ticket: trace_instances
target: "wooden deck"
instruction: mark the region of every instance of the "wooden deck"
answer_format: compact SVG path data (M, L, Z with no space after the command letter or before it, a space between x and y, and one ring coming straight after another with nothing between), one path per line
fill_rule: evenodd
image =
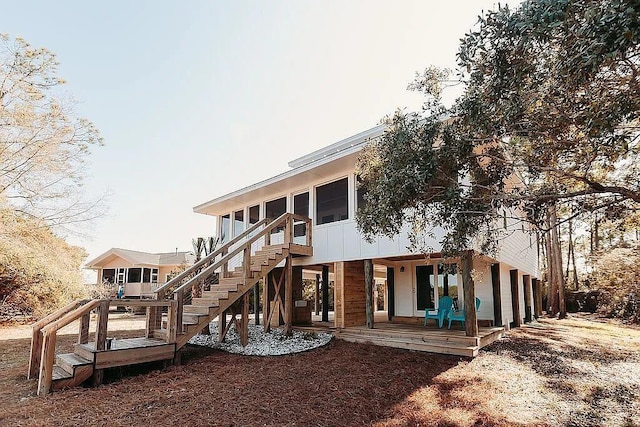
M420 351L471 357L477 356L479 349L501 338L504 334L504 327L480 327L478 337L467 337L464 330L459 329L447 329L446 326L441 329L431 325L426 327L416 324L385 322L375 323L375 329L369 329L365 326L359 326L335 329L316 323L309 327L300 327L301 330L329 331L333 332L336 338L351 342L368 343L384 346Z
M93 360L95 369L101 369L155 361L173 359L175 352L175 344L169 344L164 340L153 338L143 338L120 339L112 341L110 350L106 350L96 351L94 343L80 344L76 344L75 349L75 353L88 360Z

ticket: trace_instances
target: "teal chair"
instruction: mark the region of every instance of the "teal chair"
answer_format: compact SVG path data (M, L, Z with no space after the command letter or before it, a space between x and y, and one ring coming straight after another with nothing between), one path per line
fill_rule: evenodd
M443 327L444 320L445 318L452 308L453 304L452 298L448 296L444 296L439 299L437 312L432 313L426 308L425 313L424 326L427 326L427 319L437 319L439 328Z
M450 310L447 315L448 321L449 321L448 325L448 329L451 329L451 322L454 321L459 321L461 322L463 327L464 327L465 317L465 310ZM481 303L480 299L476 297L475 299L476 311L478 310Z

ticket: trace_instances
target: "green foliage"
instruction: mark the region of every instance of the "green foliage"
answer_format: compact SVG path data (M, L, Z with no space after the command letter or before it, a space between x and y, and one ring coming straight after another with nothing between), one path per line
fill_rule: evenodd
M640 323L640 248L617 248L601 254L594 261L594 270L590 278L591 286L601 291L598 301L598 311L607 316L621 318L634 323Z
M572 215L615 207L629 202L640 203L640 146L638 139L640 100L640 2L624 0L578 0L574 1L528 0L514 11L503 6L480 17L478 26L462 40L458 54L458 76L466 90L450 109L440 105L440 93L450 72L429 67L409 88L424 93L426 100L422 113L397 112L384 120L388 128L381 140L372 142L359 159L358 169L368 204L356 214L360 230L371 239L376 234L395 235L405 222L413 225L414 249L420 249L421 233L430 234L430 223L444 227L444 252L458 252L478 241L484 251L491 251L500 237L499 225L505 214L533 222L539 229L546 230L545 215L551 205L566 202Z
M70 246L62 239L54 235L43 222L17 214L11 209L0 207L0 300L2 304L36 316L41 316L78 298L88 297L90 289L82 283L81 265L86 255L82 248Z

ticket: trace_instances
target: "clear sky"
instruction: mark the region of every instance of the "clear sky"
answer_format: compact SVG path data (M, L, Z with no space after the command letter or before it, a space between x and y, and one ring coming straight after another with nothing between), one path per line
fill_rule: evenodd
M82 1L5 1L0 12L0 32L22 37L36 47L46 47L57 54L67 91L78 101L77 112L95 123L107 144L92 153L86 190L91 196L109 192L109 212L86 231L86 238L70 237L71 242L84 246L92 259L113 246L152 252L191 250L191 237L213 235L214 219L191 212L193 206L287 170L288 161L369 128L397 108L419 109L421 97L405 90L415 73L429 65L453 67L459 39L474 26L481 11L496 7L498 2L481 0L417 1L330 1Z

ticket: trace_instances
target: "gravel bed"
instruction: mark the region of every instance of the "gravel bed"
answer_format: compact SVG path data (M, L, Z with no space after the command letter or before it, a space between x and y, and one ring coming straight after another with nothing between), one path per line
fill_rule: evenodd
M332 334L328 333L305 332L294 330L291 337L285 336L282 329L272 328L270 332L264 333L262 325L249 325L248 330L249 336L248 345L244 348L240 343L240 338L234 325L231 326L223 343L217 343L218 327L218 322L211 322L210 327L211 335L198 334L189 340L189 344L210 347L236 354L260 356L275 356L303 352L328 344L332 338Z

